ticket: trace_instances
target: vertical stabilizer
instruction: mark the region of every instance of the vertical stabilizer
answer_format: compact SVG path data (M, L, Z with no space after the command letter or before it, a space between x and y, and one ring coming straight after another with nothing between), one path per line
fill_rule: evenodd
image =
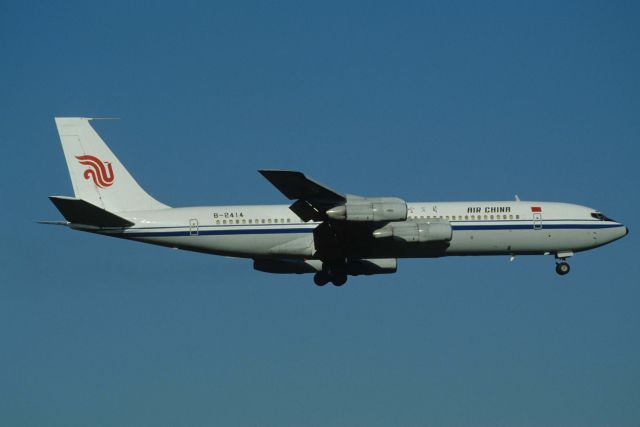
M55 118L56 124L62 145L76 198L81 199L111 212L118 212L160 209L169 207L156 200L144 191L124 167L92 127L89 122L91 118Z

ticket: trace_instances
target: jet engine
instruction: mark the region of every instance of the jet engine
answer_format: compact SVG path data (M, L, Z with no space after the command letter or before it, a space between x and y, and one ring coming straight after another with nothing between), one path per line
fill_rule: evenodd
M449 222L401 222L399 223L390 223L383 227L373 231L373 237L378 239L381 238L393 238L405 242L425 242L448 241L452 240L452 228Z
M407 204L403 199L387 197L381 198L357 198L352 196L347 198L346 204L336 206L326 211L326 215L331 219L349 221L356 221L360 222L367 221L371 222L394 221L405 221L407 218Z

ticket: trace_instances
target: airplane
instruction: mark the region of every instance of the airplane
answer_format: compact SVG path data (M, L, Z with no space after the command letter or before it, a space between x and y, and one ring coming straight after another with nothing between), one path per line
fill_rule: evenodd
M594 209L574 204L516 200L508 201L427 202L410 203L396 197L366 197L341 193L317 182L298 171L265 169L258 171L293 204L279 205L210 206L173 208L158 201L143 190L90 124L91 118L69 117L55 120L71 179L75 197L49 196L66 221L41 221L41 223L63 225L76 230L202 253L252 259L254 269L262 272L300 274L313 272L315 285L343 286L349 276L396 273L398 258L433 258L449 256L505 255L513 258L519 255L554 255L556 262L556 273L565 276L571 269L566 260L576 253L605 245L627 235L627 227Z

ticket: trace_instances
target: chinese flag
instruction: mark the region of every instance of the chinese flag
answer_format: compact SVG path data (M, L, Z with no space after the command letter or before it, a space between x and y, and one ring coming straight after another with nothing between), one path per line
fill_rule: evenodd
M531 211L534 212L542 212L542 211L541 207L535 206L533 207L531 207Z

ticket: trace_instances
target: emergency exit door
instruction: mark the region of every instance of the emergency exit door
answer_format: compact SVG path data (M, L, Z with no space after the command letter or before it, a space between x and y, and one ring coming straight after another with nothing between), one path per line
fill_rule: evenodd
M198 234L198 220L196 219L190 219L189 224L189 235L192 236L197 236Z
M533 213L533 227L535 230L539 230L542 229L542 218L541 213Z

